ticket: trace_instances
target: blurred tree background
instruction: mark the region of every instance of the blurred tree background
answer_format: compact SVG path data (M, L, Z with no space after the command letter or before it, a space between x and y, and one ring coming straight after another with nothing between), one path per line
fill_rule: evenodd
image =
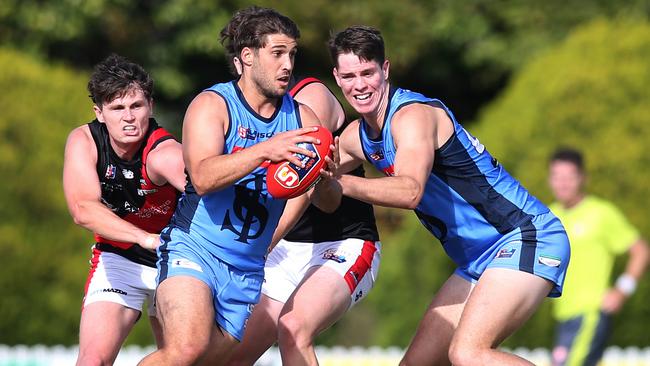
M571 144L583 149L587 157L591 191L618 204L646 237L650 237L650 225L642 202L650 190L647 145L650 99L650 2L646 0L507 1L469 0L406 0L398 2L319 0L268 1L254 4L273 7L295 20L302 32L296 72L321 77L335 89L325 43L330 33L353 24L368 24L380 28L385 36L393 83L442 99L513 175L547 203L551 197L546 185L546 159L555 146ZM61 184L63 148L68 131L92 118L91 103L84 88L93 65L114 51L143 65L156 80L156 117L180 137L180 126L185 107L198 91L215 83L230 79L217 35L235 10L254 3L250 1L184 0L137 1L117 0L0 0L0 119L0 172L2 176L0 197L0 289L0 344L75 344L84 283L88 268L92 235L74 225L66 209ZM383 247L383 260L377 285L368 297L318 340L323 345L407 345L431 297L454 269L439 245L409 212L378 208ZM650 285L646 280L618 317L612 340L617 345L649 345ZM550 299L526 326L506 342L506 346L549 347L552 334ZM140 322L127 342L142 344L154 343L145 322Z

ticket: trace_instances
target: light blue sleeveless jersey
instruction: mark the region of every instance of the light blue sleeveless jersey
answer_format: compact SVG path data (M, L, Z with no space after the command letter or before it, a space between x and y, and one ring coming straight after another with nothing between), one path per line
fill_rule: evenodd
M268 194L266 182L266 166L264 164L230 186L201 196L197 194L188 177L188 183L169 226L178 228L189 234L201 246L200 250L206 251L240 270L251 271L263 270L264 258L273 234L284 208L286 200L276 200ZM281 99L281 104L270 118L265 118L253 111L245 100L235 81L218 84L206 89L223 97L227 104L230 124L225 136L224 154L231 154L266 140L279 133L300 128L301 124L297 103L287 94Z
M470 267L476 259L489 260L481 257L506 234L530 223L533 217L549 212L548 208L533 196L500 165L477 139L469 134L456 120L451 112L442 102L408 90L391 88L387 112L381 134L375 141L366 134L369 128L362 119L359 130L363 151L367 160L386 175L392 176L396 150L391 133L391 124L394 114L403 107L413 103L422 103L444 109L454 124L455 132L445 144L435 151L435 161L426 185L424 195L415 212L424 226L439 240L452 260L462 268Z

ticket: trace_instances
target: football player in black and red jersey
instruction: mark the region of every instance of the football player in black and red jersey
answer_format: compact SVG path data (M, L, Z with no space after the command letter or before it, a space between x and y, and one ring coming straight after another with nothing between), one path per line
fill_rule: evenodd
M153 81L142 67L116 55L112 55L96 66L88 85L96 119L72 130L66 143L63 174L64 192L68 207L75 223L93 232L96 242L93 246L90 272L86 284L80 326L78 365L105 365L113 363L125 338L141 315L144 302L148 300L148 313L157 343L162 344L160 323L156 320L153 299L156 283L156 248L159 244L159 232L169 222L186 181L181 145L152 118L153 104Z

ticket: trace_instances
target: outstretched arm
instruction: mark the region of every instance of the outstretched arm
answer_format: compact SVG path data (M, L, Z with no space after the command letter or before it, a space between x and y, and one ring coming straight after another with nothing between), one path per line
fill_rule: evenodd
M108 239L125 242L136 243L145 248L153 250L159 243L158 234L151 234L122 219L101 203L101 191L99 179L96 172L97 151L87 126L81 126L71 132L66 143L64 160L63 179L64 194L69 211L75 223Z
M437 146L437 127L447 116L430 107L416 104L404 108L393 118L391 131L396 147L396 153L394 165L394 176L377 178L366 178L349 175L342 175L338 180L342 188L343 194L368 203L390 207L410 209L416 208L423 196L428 177L432 169L434 158L434 152ZM341 164L344 164L344 156L351 151L353 155L361 156L357 126L357 130L350 131L346 130L341 138Z

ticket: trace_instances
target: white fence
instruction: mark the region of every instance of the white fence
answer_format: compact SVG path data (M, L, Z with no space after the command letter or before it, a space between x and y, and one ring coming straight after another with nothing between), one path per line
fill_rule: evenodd
M0 345L0 366L67 366L76 364L77 347L49 346L8 346ZM317 347L316 351L321 365L326 366L380 366L397 365L403 354L403 350L399 348L362 348L358 347L348 348L335 347L329 348ZM602 363L598 366L650 366L650 347L643 348L631 347L623 349L616 347L609 347L606 351ZM119 366L130 366L134 365L147 354L155 349L151 347L127 346L121 351L114 365ZM529 360L539 366L550 366L549 350L543 349L526 350L522 348L513 350L515 353ZM257 366L281 366L281 360L277 348L272 348L258 361Z

